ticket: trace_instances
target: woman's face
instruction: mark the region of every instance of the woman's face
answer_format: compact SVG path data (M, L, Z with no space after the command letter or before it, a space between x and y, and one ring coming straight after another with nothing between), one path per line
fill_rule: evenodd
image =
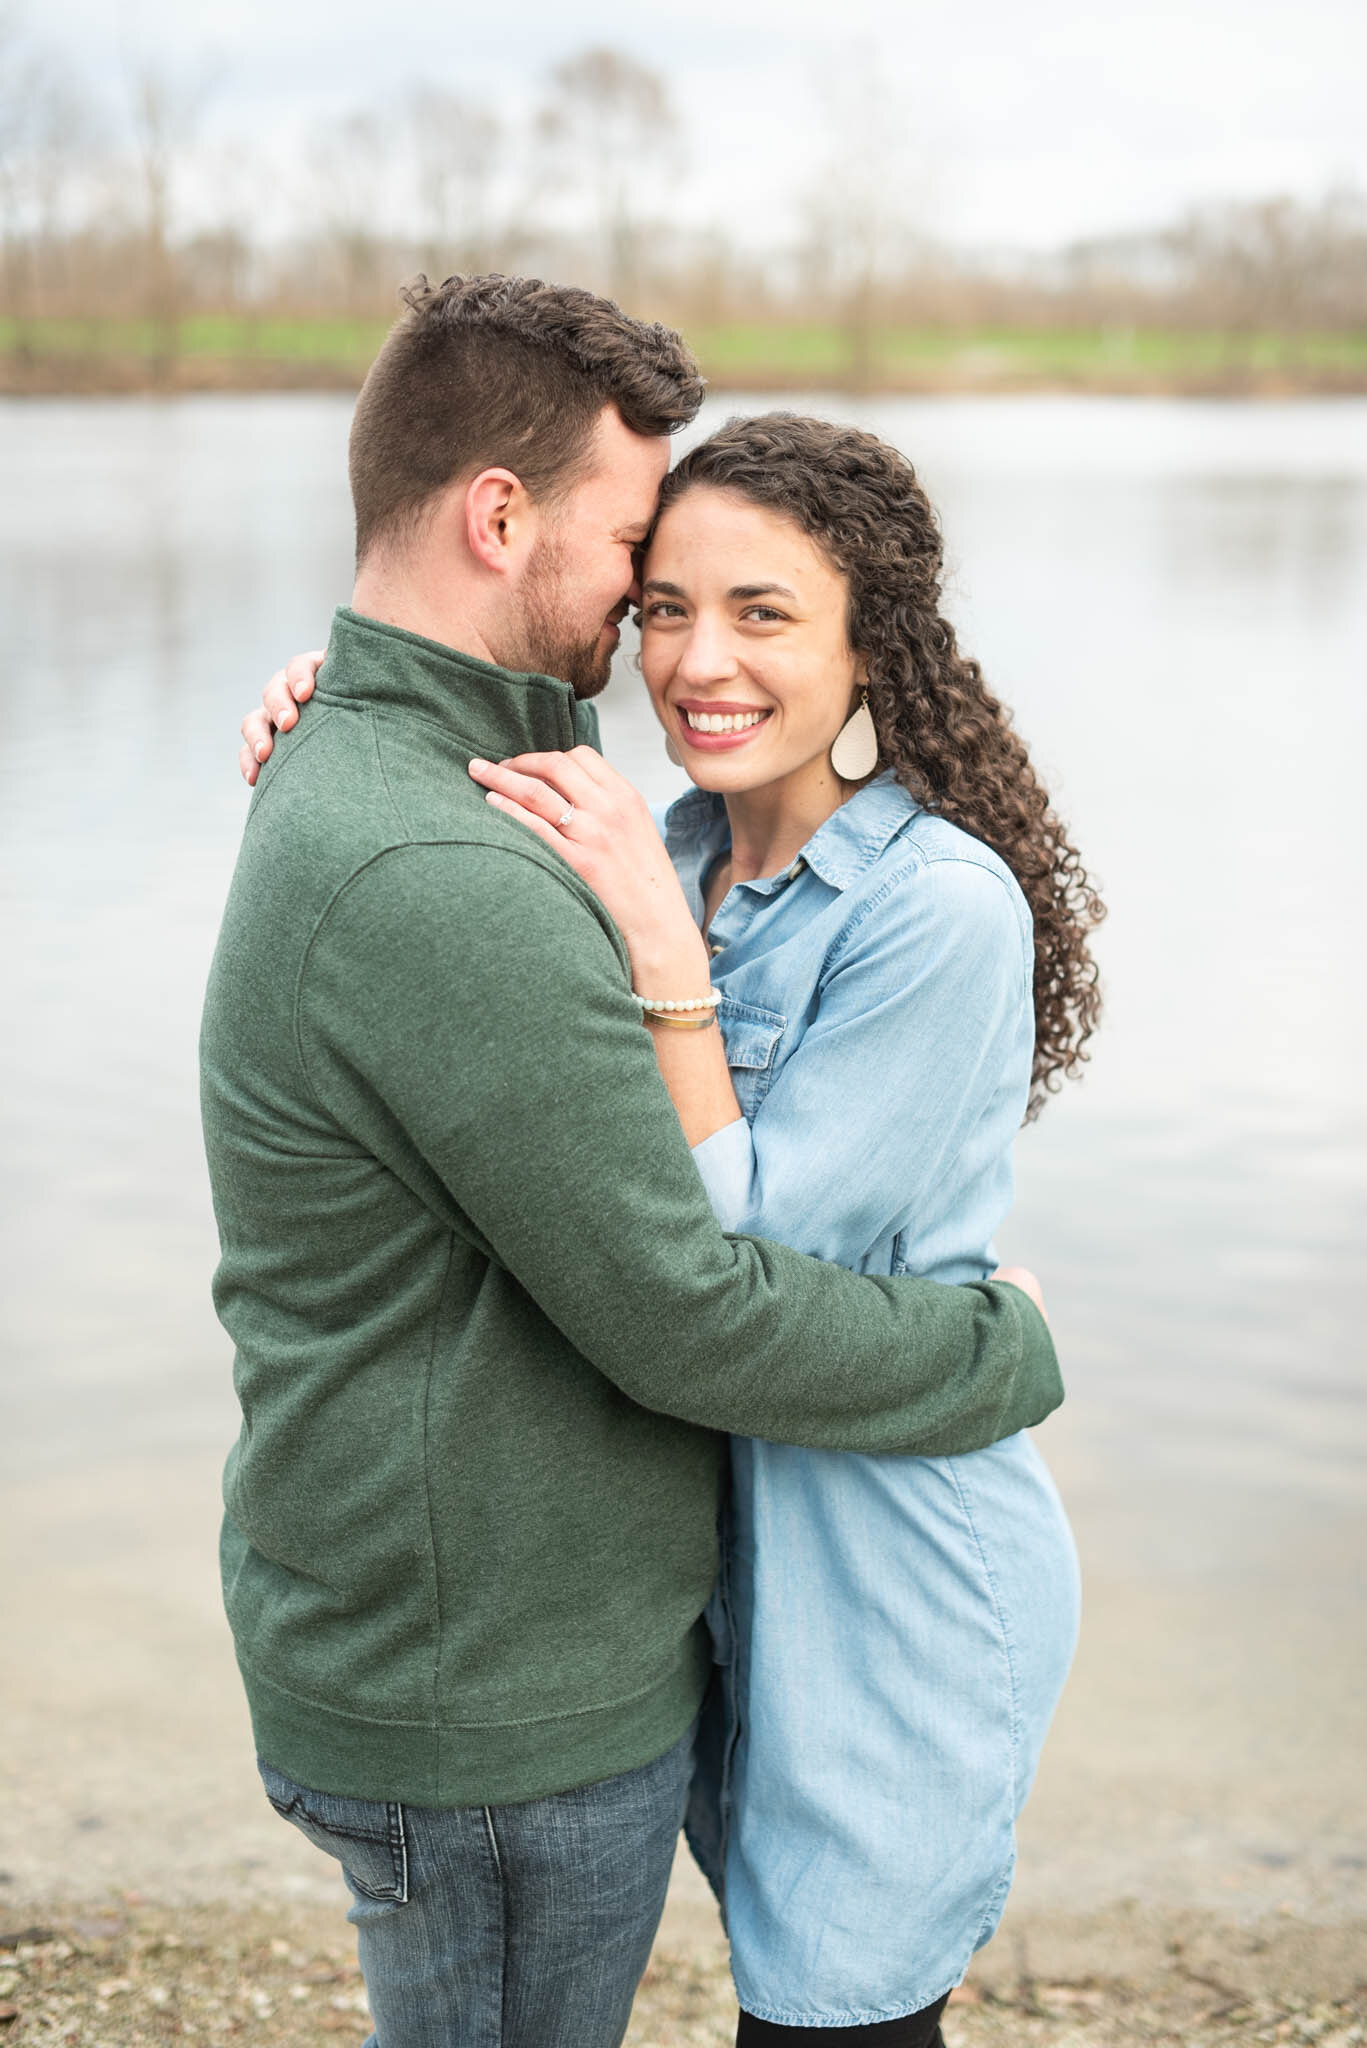
M642 668L654 709L695 784L727 795L795 779L801 784L835 777L828 760L830 745L856 703L864 669L846 640L846 580L798 525L729 491L698 485L661 514L643 567Z

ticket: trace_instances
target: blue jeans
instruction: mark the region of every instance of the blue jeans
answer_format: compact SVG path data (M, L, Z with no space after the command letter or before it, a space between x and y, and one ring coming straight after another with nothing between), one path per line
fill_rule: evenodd
M603 1782L523 1803L483 1808L440 1809L335 1796L306 1789L259 1759L267 1795L278 1812L340 1864L354 1901L348 1916L357 1929L360 1962L376 2027L365 2048L618 2048L663 1908L692 1767L692 1729L674 1748L650 1764Z

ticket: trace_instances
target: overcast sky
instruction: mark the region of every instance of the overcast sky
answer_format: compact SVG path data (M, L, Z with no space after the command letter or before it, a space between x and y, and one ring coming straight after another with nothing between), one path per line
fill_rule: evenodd
M19 0L33 30L113 100L130 61L149 53L171 66L214 76L203 119L211 134L245 137L262 164L279 165L331 111L384 101L415 79L483 96L513 109L530 105L540 73L586 43L614 44L666 74L686 130L686 172L673 189L686 218L723 218L736 235L757 245L791 227L791 197L819 152L812 114L821 79L864 52L905 114L908 152L897 175L914 186L915 208L933 234L978 244L1044 247L1075 236L1164 222L1193 201L1286 192L1315 197L1336 181L1367 187L1367 6L1352 0L1186 0L1180 5L1090 0L927 0L892 6L861 0L699 0L691 7L529 0L502 7L388 0L115 0Z

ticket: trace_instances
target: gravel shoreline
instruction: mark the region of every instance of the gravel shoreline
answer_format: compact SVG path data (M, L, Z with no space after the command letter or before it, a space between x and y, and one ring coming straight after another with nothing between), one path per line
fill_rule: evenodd
M319 1908L173 1907L128 1898L47 1908L31 1919L10 1900L0 1930L0 2043L75 2044L75 2048L151 2048L189 2040L213 2048L248 2040L272 2048L304 2048L327 2040L358 2048L368 2030L366 1999L349 1933L339 1914ZM1231 2043L1316 2043L1318 2048L1357 2048L1367 2040L1367 1932L1359 1924L1327 1929L1296 1922L1232 1928L1197 1915L1176 1922L1122 1908L1090 1919L1042 1923L1034 1936L1018 1930L1008 1953L988 1949L967 1985L954 1995L945 2025L948 2048L1006 2048L1006 2044L1040 2044L1040 2048L1127 2048L1136 2044L1183 2044L1183 2048L1228 2048ZM626 2048L729 2048L736 2008L721 1952L662 1937L638 1996Z

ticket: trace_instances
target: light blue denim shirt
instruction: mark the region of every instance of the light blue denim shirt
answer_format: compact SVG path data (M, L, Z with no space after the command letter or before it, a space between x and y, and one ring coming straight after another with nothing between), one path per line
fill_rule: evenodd
M768 1237L860 1271L883 1275L909 1272L952 1282L982 1279L996 1264L990 1237L1013 1198L1010 1142L1025 1112L1033 1047L1032 928L1028 907L1006 865L980 841L926 811L886 772L856 793L821 826L786 872L733 887L716 913L709 934L728 1060L744 1120L724 1127L693 1151L723 1227ZM671 806L664 822L669 853L700 925L706 874L730 841L724 803L695 789Z
M731 1500L719 1588L708 1614L724 1676L721 1705L705 1717L688 1823L695 1854L724 1897L737 1991L747 2012L787 2025L867 2024L928 2006L955 1982L1002 1910L1014 1857L1014 1826L1072 1649L1077 1614L1077 1566L1062 1508L1035 1446L1023 1434L963 1458L880 1458L734 1439ZM1013 1197L1012 1142L1026 1107L1033 1047L1031 915L1013 876L984 844L924 809L887 773L860 789L822 825L784 873L732 887L709 932L726 1052L743 1115L693 1152L723 1227L768 1237L872 1275L914 1273L957 1284L984 1278L997 1264L991 1240ZM722 800L696 789L670 807L664 826L669 851L700 925L706 874L730 841Z

